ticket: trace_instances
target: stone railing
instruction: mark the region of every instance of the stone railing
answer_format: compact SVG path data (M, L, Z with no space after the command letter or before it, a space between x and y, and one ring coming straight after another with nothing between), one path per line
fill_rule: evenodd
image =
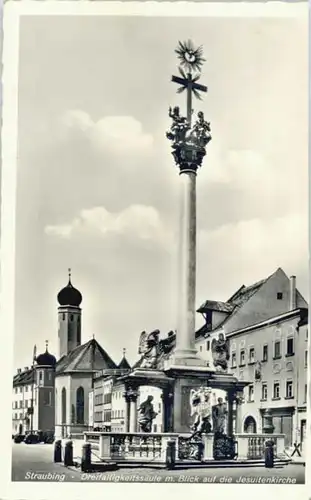
M122 433L100 432L84 432L84 438L85 442L90 442L93 446L99 450L99 455L102 460L112 460L119 463L126 462L158 462L165 463L167 446L168 441L173 438L177 441L178 435L159 433Z
M93 449L98 450L100 459L105 460L113 460L119 463L134 462L148 463L152 462L157 463L165 463L167 459L167 453L169 442L174 442L175 455L174 460L175 464L195 461L208 462L215 459L214 440L214 436L212 433L203 435L201 440L188 440L190 434L164 433L124 433L96 432L84 432L84 441L91 443ZM275 441L275 455L280 457L283 453L285 448L285 435L281 434L238 434L233 437L235 451L234 455L237 460L262 460L264 456L265 445L266 441L271 440Z
M238 459L263 459L265 447L265 443L269 440L273 441L275 444L274 450L276 456L280 456L284 452L285 448L285 434L238 434L235 436L238 443Z

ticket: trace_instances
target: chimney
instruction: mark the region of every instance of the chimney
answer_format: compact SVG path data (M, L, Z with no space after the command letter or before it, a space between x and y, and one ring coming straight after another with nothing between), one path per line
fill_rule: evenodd
M28 371L29 369L29 367L27 366L23 368L25 369L23 370Z
M17 374L20 374L21 373L21 369L19 367L17 370Z
M296 276L291 276L290 279L290 310L295 310L297 306L296 303Z

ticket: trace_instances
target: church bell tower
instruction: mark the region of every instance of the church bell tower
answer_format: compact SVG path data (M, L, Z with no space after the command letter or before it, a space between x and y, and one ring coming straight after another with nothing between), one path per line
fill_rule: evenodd
M69 278L67 286L62 289L58 294L57 299L59 304L58 311L58 328L59 350L59 357L61 357L68 354L81 344L81 310L80 305L82 301L82 296L79 290L73 287L71 280L71 271L69 268Z

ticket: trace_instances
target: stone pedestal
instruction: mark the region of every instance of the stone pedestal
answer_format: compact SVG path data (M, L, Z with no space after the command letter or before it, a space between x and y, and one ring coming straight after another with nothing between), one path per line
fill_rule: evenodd
M202 438L204 445L204 461L214 460L213 454L213 450L214 434L210 433L211 434L204 434L203 433Z

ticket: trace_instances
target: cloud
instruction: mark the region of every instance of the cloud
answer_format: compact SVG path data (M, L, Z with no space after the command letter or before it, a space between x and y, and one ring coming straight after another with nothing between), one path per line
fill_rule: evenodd
M242 284L250 284L269 275L279 267L283 268L286 273L297 275L303 293L307 288L308 238L308 222L307 213L296 213L272 219L256 219L240 221L236 223L224 225L211 231L201 230L198 235L198 282L199 294L205 295L209 293L216 299L223 300ZM225 280L226 286L220 291ZM218 278L226 275L226 280Z
M113 150L115 154L127 154L130 152L136 152L147 153L152 148L153 142L153 135L143 132L143 127L141 123L133 117L129 116L107 116L100 119L96 122L92 120L90 116L85 112L80 110L69 110L62 116L61 120L64 127L68 132L79 132L85 134L88 139L95 149L101 151Z
M95 207L90 209L82 210L69 224L53 225L49 225L45 227L45 233L49 235L56 236L67 239L75 237L77 235L86 235L92 233L97 236L104 237L116 235L125 236L142 240L156 242L160 244L166 244L171 239L171 235L163 223L158 212L154 207L142 205L132 205L117 213L110 212L104 207Z

